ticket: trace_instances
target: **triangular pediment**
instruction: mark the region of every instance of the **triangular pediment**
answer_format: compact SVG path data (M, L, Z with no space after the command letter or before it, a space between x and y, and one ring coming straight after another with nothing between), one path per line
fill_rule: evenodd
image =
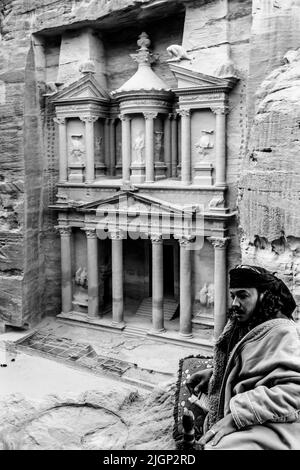
M81 211L95 212L99 214L106 213L121 212L134 215L134 214L149 213L157 213L161 215L180 215L184 212L194 213L198 211L198 206L184 206L169 203L147 195L139 194L133 191L121 191L112 197L102 200L98 200L91 203L81 205L78 209Z
M216 88L231 88L236 81L236 77L222 78L217 77L209 75L190 69L177 65L171 64L170 68L174 74L178 81L178 88Z
M59 92L52 96L52 100L55 104L78 101L94 100L101 101L110 101L110 97L108 93L105 89L101 87L94 77L92 73L87 74L78 81L74 82Z

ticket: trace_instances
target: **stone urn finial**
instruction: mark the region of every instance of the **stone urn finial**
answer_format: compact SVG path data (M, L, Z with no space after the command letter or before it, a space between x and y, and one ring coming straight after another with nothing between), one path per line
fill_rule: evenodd
M137 44L139 47L136 54L131 54L131 57L141 66L145 66L149 67L155 60L155 58L149 49L151 42L147 33L143 32L139 37Z
M151 44L151 42L147 33L146 32L142 32L138 39L137 44L139 46L140 50L148 50Z

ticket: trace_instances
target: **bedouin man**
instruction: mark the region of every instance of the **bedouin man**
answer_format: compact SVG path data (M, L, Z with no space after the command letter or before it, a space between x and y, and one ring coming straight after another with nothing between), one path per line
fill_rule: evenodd
M196 394L201 391L208 392L209 404L209 411L206 417L203 435L199 442L207 450L300 450L300 343L299 334L292 315L296 307L295 300L284 282L263 268L245 265L240 265L230 271L230 292L232 299L232 306L229 310L229 319L222 333L216 342L214 350L213 368L198 372L192 375L188 382Z

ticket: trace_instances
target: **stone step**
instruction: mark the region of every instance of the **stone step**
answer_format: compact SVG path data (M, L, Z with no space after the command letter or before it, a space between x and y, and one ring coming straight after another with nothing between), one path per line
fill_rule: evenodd
M147 334L147 330L144 329L133 325L131 326L126 326L124 330L124 334L128 336L132 336L145 338Z
M141 316L145 317L152 318L152 298L145 298L141 303L136 313L137 316ZM177 308L178 304L175 299L164 299L164 316L165 320L171 320Z

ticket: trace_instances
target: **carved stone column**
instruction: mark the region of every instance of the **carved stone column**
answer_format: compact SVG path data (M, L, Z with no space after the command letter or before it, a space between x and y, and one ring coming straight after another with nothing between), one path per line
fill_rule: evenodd
M163 305L164 295L163 272L163 241L161 235L151 235L152 247L152 326L154 332L164 332L164 314Z
M115 174L116 158L116 132L115 125L116 119L112 118L110 121L110 174L113 175Z
M62 313L68 313L72 311L72 301L73 297L72 288L72 234L72 228L67 226L58 226L57 228L59 231L61 239L61 261L62 291Z
M226 249L229 241L229 238L210 237L208 240L211 242L214 247L214 336L216 340L221 333L224 327L226 322L227 302L227 271L226 267L227 251Z
M98 116L85 116L80 118L85 124L85 134L86 156L86 183L90 183L94 182L95 178L95 159L94 136L94 123L98 120Z
M190 110L188 109L178 111L181 116L181 179L183 183L187 184L191 184L191 125Z
M111 238L112 242L112 298L112 315L113 319L112 323L116 325L124 324L124 304L123 281L123 235L118 231L114 233L110 233Z
M122 164L123 182L130 182L130 177L131 143L131 137L130 116L122 114L119 116L122 123Z
M171 124L170 115L166 115L165 117L164 124L164 161L167 168L167 172L166 174L168 178L172 176L172 163L171 159L172 155L171 150Z
M225 106L220 106L211 108L216 115L216 173L215 186L222 186L226 185L226 115L228 112L228 108Z
M179 239L180 249L180 335L186 338L191 338L192 336L192 278L191 255L192 251L188 248L192 240L185 238Z
M111 173L111 164L110 145L110 119L108 118L106 118L104 122L104 138L105 158L105 162L107 169L107 174L110 175Z
M96 229L84 229L87 239L87 260L88 282L88 315L92 317L97 317L99 313L99 282L98 259L98 239Z
M68 168L67 145L67 127L65 118L60 117L58 118L54 118L54 123L58 124L59 134L59 182L62 183L66 182L68 179Z
M177 119L177 114L175 113L171 113L170 112L169 117L171 121L171 176L176 178L177 174L178 154L178 140Z
M145 121L145 149L146 171L146 182L154 182L154 120L157 116L157 113L149 112L144 113Z

